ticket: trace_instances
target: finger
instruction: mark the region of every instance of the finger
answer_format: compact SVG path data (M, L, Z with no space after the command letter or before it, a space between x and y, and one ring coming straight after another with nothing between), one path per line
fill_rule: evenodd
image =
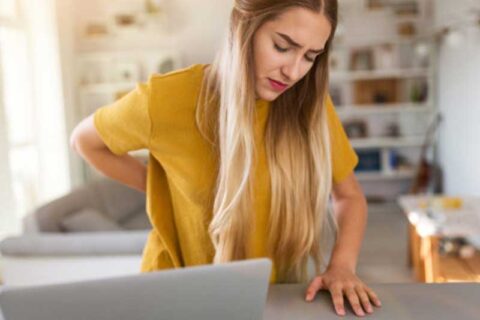
M381 302L378 297L373 290L367 287L365 289L367 293L370 298L370 299L374 304L375 306L380 307L381 307Z
M371 313L373 312L373 308L370 302L369 296L364 288L359 286L355 290L357 294L364 309L365 310L369 313Z
M332 297L333 304L337 314L341 316L345 316L344 302L343 293L341 289L341 287L332 287L329 289Z
M319 276L312 281L307 290L306 295L306 301L311 302L315 298L316 294L323 286L322 282L322 278Z
M349 301L352 308L357 316L364 316L365 314L363 310L356 292L355 291L352 287L349 287L345 289L345 294Z

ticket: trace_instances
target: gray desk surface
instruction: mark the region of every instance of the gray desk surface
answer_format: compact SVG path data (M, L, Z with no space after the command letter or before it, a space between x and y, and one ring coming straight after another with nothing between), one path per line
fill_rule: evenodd
M465 320L480 320L480 284L385 284L385 285L371 285L382 301L382 308L376 308L374 313L365 317L369 319L406 320L452 319ZM340 317L335 314L329 293L324 291L319 293L314 301L310 303L304 302L305 285L275 285L270 288L263 320L301 320L320 319L324 320L335 319L359 319L353 313L351 309L347 307L347 313L346 317Z
M403 320L416 319L441 319L476 320L480 319L480 284L392 284L372 285L371 287L378 295L382 303L382 307L374 309L374 313L363 318L372 319ZM324 320L335 319L358 319L351 309L347 306L347 315L343 317L337 316L334 311L329 292L321 291L313 302L305 303L304 296L306 287L302 285L277 285L270 288L264 315L264 320L280 320L289 319L301 320L320 319Z

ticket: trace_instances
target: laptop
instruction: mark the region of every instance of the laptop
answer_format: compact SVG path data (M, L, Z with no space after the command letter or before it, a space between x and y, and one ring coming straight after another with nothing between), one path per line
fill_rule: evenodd
M5 320L168 320L247 320L262 320L272 265L269 259L255 259L223 264L201 266L91 281L32 287L4 288L0 294L0 306Z

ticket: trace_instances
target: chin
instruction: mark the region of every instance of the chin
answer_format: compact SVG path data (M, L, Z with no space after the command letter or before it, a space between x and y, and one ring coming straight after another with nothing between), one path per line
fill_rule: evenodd
M269 90L261 89L259 90L257 90L257 92L256 96L260 99L271 102L278 98L280 94L274 92Z

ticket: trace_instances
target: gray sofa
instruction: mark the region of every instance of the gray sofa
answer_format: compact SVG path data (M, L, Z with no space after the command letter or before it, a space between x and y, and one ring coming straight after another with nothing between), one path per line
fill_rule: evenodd
M37 209L23 220L23 235L7 238L0 243L0 252L3 260L2 277L6 285L28 285L45 284L94 279L138 273L140 269L141 254L151 227L145 209L145 195L111 180L104 179L86 185Z

